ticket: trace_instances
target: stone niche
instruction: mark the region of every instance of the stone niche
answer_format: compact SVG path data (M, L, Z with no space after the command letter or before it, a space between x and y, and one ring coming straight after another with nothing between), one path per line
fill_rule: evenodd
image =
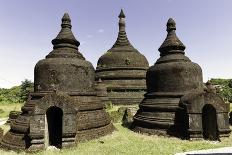
M75 142L75 138L77 131L77 119L78 121L77 114L78 110L76 106L75 101L69 96L65 94L59 93L54 93L45 96L39 100L38 100L33 113L31 117L30 124L30 128L29 126L30 131L29 138L32 139L30 148L32 149L33 147L40 148L48 147L49 145L56 146L59 148L68 146L72 146Z
M229 127L229 120L228 113L230 109L229 104L225 103L221 97L215 93L206 91L202 92L203 91L195 91L185 95L181 97L180 104L179 103L180 108L176 117L177 130L179 134L182 138L193 139L200 139L202 138L210 140L220 140L221 137L228 137L231 131Z

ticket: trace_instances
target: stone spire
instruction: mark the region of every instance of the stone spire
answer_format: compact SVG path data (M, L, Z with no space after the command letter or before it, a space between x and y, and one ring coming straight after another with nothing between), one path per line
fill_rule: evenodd
M121 10L121 11L118 17L119 17L119 31L117 39L115 43L112 48L118 47L125 46L133 47L130 43L127 37L125 29L125 17L126 17L122 9Z
M78 51L78 47L80 44L80 43L74 36L71 30L72 26L71 24L71 20L68 14L69 13L65 13L62 18L61 30L60 31L56 38L52 40L53 47L53 51L46 56L46 58L57 57L78 57L82 59L84 59L84 58L80 52Z
M126 17L122 9L121 9L120 13L118 17L121 18L125 18Z
M132 104L136 104L140 103L146 90L146 72L149 66L148 62L144 55L143 55L136 49L131 45L127 37L125 29L125 15L122 9L118 17L119 17L119 28L118 37L114 45L104 54L100 57L97 63L96 73L95 80L101 79L102 83L106 85L109 98L113 104L125 105Z
M171 18L169 18L169 19L166 26L167 26L167 29L166 29L168 33L166 38L162 45L161 45L159 49L161 57L162 56L169 54L176 53L180 53L184 54L185 46L179 39L176 35L175 31L176 29L176 25L175 21Z

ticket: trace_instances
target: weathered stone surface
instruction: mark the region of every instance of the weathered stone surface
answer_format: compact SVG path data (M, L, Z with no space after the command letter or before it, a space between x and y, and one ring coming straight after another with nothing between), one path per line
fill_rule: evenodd
M1 142L4 132L2 128L0 128L0 142Z
M9 115L9 118L6 123L9 124L14 120L18 118L17 117L22 113L19 111L11 111Z
M206 87L205 91L211 93L217 93L217 91L215 87L214 87L210 81L207 81L205 85Z
M100 78L98 81L96 81L95 89L97 93L97 95L100 99L104 106L104 108L110 107L112 104L108 96L107 89L107 87L101 80Z
M175 33L176 27L175 21L170 18L167 23L167 37L159 49L160 53L160 58L156 61L155 65L150 67L147 72L146 78L147 86L147 92L143 100L139 106L140 108L134 117L133 130L139 132L151 134L173 135L191 139L204 138L214 140L221 137L229 135L230 131L228 123L228 111L229 113L228 105L224 103L222 99L215 93L215 89L208 82L206 85L206 92L204 89L202 75L202 71L199 65L190 61L190 59L184 55L185 46L183 44L178 38ZM216 123L212 118L217 119Z
M45 59L41 60L36 64L35 69L34 92L30 94L30 98L29 99L22 108L22 112L11 124L11 129L3 138L1 145L6 148L11 149L23 150L27 149L31 151L36 150L44 149L50 146L54 146L58 148L69 147L74 145L79 141L87 140L111 133L114 129L109 116L103 109L103 104L101 101L102 94L96 92L95 85L95 72L91 63L87 61L78 50L79 43L75 38L71 30L71 21L67 13L65 13L62 19L61 30L57 37L52 42L54 46L53 51L48 54Z
M167 30L168 34L165 40L159 49L160 53L160 57L153 66L149 68L146 75L147 91L144 100L139 104L140 108L134 117L135 131L146 132L153 134L164 134L171 133L174 128L175 124L175 114L178 108L179 101L181 96L185 94L194 89L202 87L202 72L200 66L195 63L191 62L189 58L184 55L185 53L184 51L185 47L181 41L177 37L175 32L176 28L175 23L173 19L169 19L167 23Z
M184 138L192 139L196 139L203 138L211 140L218 140L222 137L228 137L231 131L229 127L229 119L228 115L229 109L229 104L226 104L221 97L214 92L213 93L210 87L208 91L195 91L185 95L181 98L180 102L180 106L179 117L177 117L177 127L179 132L184 134Z
M146 71L149 67L148 62L144 56L137 50L132 46L127 37L125 29L125 16L122 10L119 16L119 30L118 37L115 43L112 48L99 58L97 65L96 72L96 80L101 79L102 81L107 87L109 98L113 104L118 104L125 105L132 104L138 104L142 99L146 89L145 79Z
M232 124L232 112L230 112L229 115L229 122L231 126Z
M36 92L39 91L39 92L46 91L51 91L55 89L61 91L78 91L83 92L94 91L94 69L91 63L85 60L85 59L79 51L77 47L81 44L75 38L71 30L71 21L68 15L66 13L62 19L62 23L61 25L62 29L56 38L52 40L53 47L53 51L48 54L45 59L41 60L37 63L35 67L34 72L35 77L34 82L35 87L34 88Z
M130 108L126 108L125 112L122 119L122 125L128 128L130 128L132 124L133 120L133 114L131 109Z

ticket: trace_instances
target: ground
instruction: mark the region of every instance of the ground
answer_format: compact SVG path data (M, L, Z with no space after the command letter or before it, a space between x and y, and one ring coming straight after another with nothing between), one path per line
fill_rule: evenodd
M221 142L212 142L203 140L201 141L195 141L181 140L177 138L169 138L161 136L155 136L141 135L121 126L121 123L113 123L117 129L113 134L97 139L83 143L79 143L76 147L69 149L62 149L58 154L70 155L74 154L83 155L109 155L107 154L114 155L122 154L133 155L147 155L151 154L156 155L172 155L178 152L183 152L193 150L215 148L223 147L227 146L231 146L232 142L232 135L228 138L224 138ZM48 150L46 151L42 151L34 154L39 155L57 155L57 150L52 151ZM0 155L15 155L18 153L6 151L0 150ZM3 125L5 131L9 129L9 126ZM24 152L20 152L19 154L25 154Z
M13 110L17 111L20 111L21 107L23 104L21 103L8 104L6 103L0 103L0 118L3 118L8 117L8 116L10 112L11 111L15 111Z

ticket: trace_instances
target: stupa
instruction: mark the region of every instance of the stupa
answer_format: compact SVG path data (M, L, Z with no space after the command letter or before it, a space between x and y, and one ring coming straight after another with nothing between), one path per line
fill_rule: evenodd
M211 91L204 91L202 75L202 71L199 65L192 62L189 58L185 56L185 46L178 38L175 33L176 27L176 23L171 17L167 23L167 37L159 49L160 57L153 66L148 69L146 81L147 83L147 92L144 99L139 105L139 109L135 115L134 118L133 130L137 132L152 134L156 134L180 136L184 138L191 139L205 138L208 139L218 139L219 137L228 136L230 131L228 121L228 104L224 103L222 99L215 93ZM211 118L217 118L217 121L216 121Z
M104 108L109 108L111 105L111 101L109 100L106 86L104 83L103 84L100 78L98 81L96 81L95 89L97 93L97 95L101 100L104 105Z
M113 104L127 105L132 104L139 104L143 98L146 88L146 70L148 69L149 65L144 55L143 55L136 49L132 46L127 37L125 29L125 15L122 9L118 17L119 17L119 31L117 39L112 48L108 50L105 54L100 57L97 64L96 73L96 80L101 79L103 83L107 86L107 90L109 98Z
M62 19L61 30L56 38L52 40L53 47L53 51L48 54L45 59L39 61L36 65L34 71L34 92L30 94L30 97L22 108L22 113L11 124L11 129L5 134L1 143L2 146L9 149L24 150L35 150L44 149L50 146L61 148L72 146L79 141L83 141L99 137L111 133L114 129L109 116L103 109L103 105L95 90L95 71L91 63L85 60L82 54L79 52L78 47L81 44L75 38L71 30L71 21L68 14L66 12Z

